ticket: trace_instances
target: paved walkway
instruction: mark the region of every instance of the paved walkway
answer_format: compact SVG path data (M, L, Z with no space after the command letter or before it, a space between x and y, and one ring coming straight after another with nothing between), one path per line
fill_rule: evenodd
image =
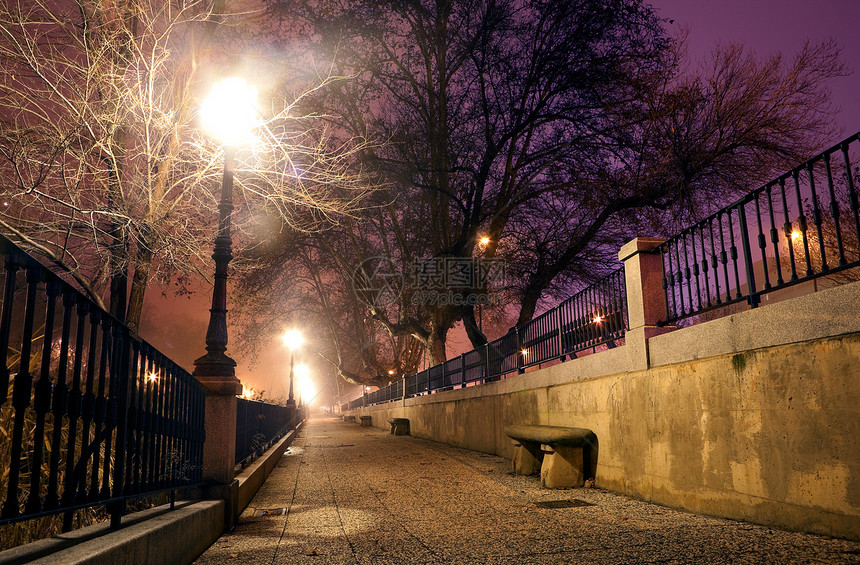
M329 563L333 564L442 563L545 564L570 563L860 563L860 544L693 515L630 499L598 489L542 490L536 477L511 476L508 460L412 437L390 435L378 429L317 417L305 426L230 534L223 535L196 563L200 564ZM541 508L540 503L570 504L578 506L563 508Z

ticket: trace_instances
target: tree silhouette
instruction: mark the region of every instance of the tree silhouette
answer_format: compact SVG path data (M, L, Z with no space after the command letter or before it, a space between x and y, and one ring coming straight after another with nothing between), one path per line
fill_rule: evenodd
M61 0L55 3L4 3L0 9L0 188L5 205L0 210L1 226L29 249L45 255L100 303L104 288L110 286L110 312L137 330L145 291L151 282L187 281L211 270L199 268L208 262L222 162L220 148L200 133L196 118L201 99L216 75L226 72L252 74L269 78L262 91L261 123L255 142L237 154L236 179L241 200L236 216L239 230L251 228L262 213L299 229L316 229L336 215L353 211L370 186L350 154L367 143L363 138L332 137L320 118L296 111L301 98L342 78L330 74L318 75L307 83L284 85L273 61L255 61L264 67L250 70L230 60L230 52L242 48L233 37L257 27L249 14L228 14L222 0L182 2Z
M515 1L510 0L305 2L272 0L268 7L295 51L298 37L308 37L307 55L329 62L340 74L357 76L356 80L320 92L311 101L318 112L332 116L332 127L357 134L371 131L389 143L358 155L379 173L383 190L376 194L378 208L326 235L328 245L314 248L330 260L317 260L327 284L347 280L364 259L383 256L407 276L425 261L468 258L503 259L508 267L504 286L493 288L519 324L531 319L542 303L605 273L620 242L642 230L659 235L773 174L774 169L795 164L831 134L825 81L843 72L835 45L807 46L788 64L777 57L762 62L735 45L718 49L712 68L686 74L682 43L669 37L651 8L638 0ZM340 320L339 329L361 320L392 336L410 336L426 348L432 364L445 360L447 332L461 319L475 347L486 342L471 304L412 303L406 291L397 302L344 305L327 316ZM469 285L452 288L455 294L467 296L487 289ZM294 255L276 252L278 264L299 265Z

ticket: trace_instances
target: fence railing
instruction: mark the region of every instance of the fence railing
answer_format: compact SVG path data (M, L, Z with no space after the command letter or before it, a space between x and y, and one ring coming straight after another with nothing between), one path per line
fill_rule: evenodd
M627 326L627 306L625 293L624 268L616 271L525 324L514 328L509 333L478 348L395 382L342 405L343 411L404 398L499 380L503 375L523 372L526 368L553 360L563 360L580 352L603 345L614 347L617 341L623 339Z
M127 499L201 483L204 430L204 394L196 379L144 341L131 334L130 330L5 238L0 235L4 285L0 315L0 426L5 432L0 439L0 469L8 469L8 474L0 476L0 524L64 512L64 530L70 530L74 509L106 504L116 528Z
M237 415L235 461L239 465L244 465L247 459L258 456L277 440L281 438L295 423L291 421L295 412L294 408L250 400L243 398L237 398Z
M860 134L855 134L670 239L658 248L663 260L667 315L663 323L669 323L735 302L746 301L754 308L763 295L802 282L837 273L860 265L860 217L856 184L858 172L856 166L860 149Z
M666 314L659 324L664 325L714 309L745 301L754 308L764 296L794 285L823 277L860 279L860 199L857 192L860 155L860 133L853 135L661 244L655 250L662 259ZM623 269L619 270L549 311L484 346L344 404L342 410L495 380L501 376L603 344L611 346L624 337L628 322Z

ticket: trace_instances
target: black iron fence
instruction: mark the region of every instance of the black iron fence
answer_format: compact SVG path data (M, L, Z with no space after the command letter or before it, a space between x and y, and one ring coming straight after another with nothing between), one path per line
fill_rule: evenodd
M575 356L580 352L603 345L613 347L622 339L627 328L627 306L625 293L624 268L614 272L548 311L521 326L517 326L504 336L476 349L376 390L342 405L343 412L363 406L388 402L393 400L494 381L508 374L520 373L531 366Z
M192 485L201 482L204 432L204 395L196 379L144 341L131 334L129 329L0 235L4 285L0 315L0 430L0 468L9 472L0 476L0 524L64 512L64 530L70 529L74 509L106 504L116 528L127 499Z
M250 459L257 457L295 425L294 419L295 408L239 398L237 404L236 444L235 457L237 464L244 465Z
M860 265L860 217L856 184L858 172L856 166L860 146L860 134L855 134L677 235L659 247L664 267L664 285L667 314L662 323L672 323L680 319L744 300L755 308L763 295L803 282L827 276L837 276L844 271Z
M659 324L668 324L721 307L746 301L753 308L766 296L775 298L787 287L824 278L836 284L860 279L860 199L857 192L860 132L848 138L666 241L655 250L662 258L666 314ZM611 347L623 338L627 325L624 273L620 270L549 311L488 344L343 405L342 410L495 380L508 373L521 372L526 368L603 344Z

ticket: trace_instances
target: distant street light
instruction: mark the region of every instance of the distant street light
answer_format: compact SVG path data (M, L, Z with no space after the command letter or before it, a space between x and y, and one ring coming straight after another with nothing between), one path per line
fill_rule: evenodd
M313 400L315 393L314 387L310 379L310 368L304 364L299 364L295 366L295 371L297 382L297 386L299 398L299 405L306 404L310 404Z
M228 339L226 317L228 263L232 260L231 215L233 207L232 196L235 152L238 145L248 140L251 131L258 121L256 103L257 89L248 85L240 78L225 78L215 85L200 110L202 126L222 145L224 153L224 167L219 208L219 218L218 231L214 246L215 276L209 324L206 336L206 355L194 361L195 368L194 375L198 377L235 377L236 362L225 354Z
M282 337L284 345L290 349L289 393L287 403L288 406L295 406L296 403L294 397L294 360L296 355L296 351L304 342L304 338L298 330L293 329L286 332Z

